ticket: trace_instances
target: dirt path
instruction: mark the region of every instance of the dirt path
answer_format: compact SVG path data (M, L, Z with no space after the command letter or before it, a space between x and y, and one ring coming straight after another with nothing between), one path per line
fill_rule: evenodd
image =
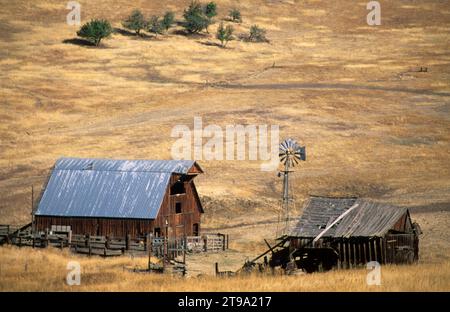
M450 92L439 92L431 90L421 89L415 89L394 87L390 88L388 87L364 85L331 83L280 83L278 84L219 84L214 86L216 87L230 89L237 89L260 90L264 89L273 90L291 90L295 89L308 90L357 90L380 91L403 93L426 95L446 97L450 97Z
M201 83L188 83L180 82L180 84L186 84L197 87L202 88L206 87L220 89L258 90L319 90L325 91L338 90L350 91L355 90L379 91L425 95L443 97L450 97L450 92L439 92L431 90L421 89L415 89L396 87L389 87L353 84L327 83L291 83L257 84L250 84L216 83L206 85ZM53 132L58 134L67 133L74 135L93 133L113 128L127 128L150 121L166 122L174 118L173 112L163 107L126 116L116 117L76 128L60 129ZM192 107L194 106L177 107L177 111L176 116L182 116L188 113L192 114L193 110L198 114L207 113L216 108L206 105Z

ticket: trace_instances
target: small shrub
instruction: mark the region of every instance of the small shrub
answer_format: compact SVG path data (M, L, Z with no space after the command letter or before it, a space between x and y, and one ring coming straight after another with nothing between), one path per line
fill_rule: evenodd
M83 25L77 33L77 35L88 40L92 42L98 47L101 41L101 40L108 37L112 34L113 30L110 23L106 20L93 19L89 22Z
M231 25L227 25L225 28L223 23L220 23L220 24L217 31L216 37L219 41L220 40L222 47L226 47L226 44L232 39L232 35L234 30L232 26Z
M210 2L204 6L204 12L207 18L208 18L208 22L206 24L205 28L206 32L209 32L207 27L213 23L213 16L214 18L217 14L217 7L216 3L212 2Z
M204 11L206 16L211 19L216 16L217 16L217 6L215 2L210 2L205 6Z
M173 12L169 11L167 11L163 17L161 23L162 28L167 32L172 25L174 24L175 20L175 15Z
M205 29L210 25L211 19L207 16L205 14L204 10L201 5L198 1L192 1L188 8L184 12L183 16L185 20L184 27L189 33L198 33Z
M229 16L231 20L231 21L239 23L243 22L242 21L242 19L240 11L237 9L235 8L229 11Z
M159 18L158 16L152 16L149 21L147 30L150 32L154 33L156 37L158 34L162 34L164 29L162 23Z
M141 30L146 28L146 24L145 19L142 13L138 10L134 10L131 14L122 24L125 28L136 32L137 35L139 35Z
M266 30L256 25L252 25L254 26L251 26L248 38L249 41L254 42L268 42L267 38L266 37Z

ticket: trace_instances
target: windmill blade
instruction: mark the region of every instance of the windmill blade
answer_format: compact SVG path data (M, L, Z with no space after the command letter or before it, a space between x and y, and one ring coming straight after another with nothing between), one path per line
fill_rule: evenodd
M294 158L292 157L289 158L290 166L290 167L294 167Z
M280 162L290 167L294 167L294 166L299 164L300 161L306 160L306 156L305 147L298 145L296 141L290 138L289 138L280 143L279 150L279 154Z

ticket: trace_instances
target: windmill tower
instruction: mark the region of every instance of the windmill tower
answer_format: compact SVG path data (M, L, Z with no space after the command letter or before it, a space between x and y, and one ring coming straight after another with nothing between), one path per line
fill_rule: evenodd
M283 168L278 174L279 177L283 176L282 206L282 217L281 221L284 222L283 235L287 235L289 231L290 217L290 209L293 202L293 197L290 191L290 180L289 182L290 173L293 172L293 167L299 164L300 161L306 161L306 151L305 147L299 146L295 140L288 138L280 144L279 149L279 154L280 162L283 166Z

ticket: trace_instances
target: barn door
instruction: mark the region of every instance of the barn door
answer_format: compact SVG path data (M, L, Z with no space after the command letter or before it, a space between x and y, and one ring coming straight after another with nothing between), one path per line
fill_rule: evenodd
M195 236L199 236L199 225L198 223L194 223L193 226L193 230L192 235Z

